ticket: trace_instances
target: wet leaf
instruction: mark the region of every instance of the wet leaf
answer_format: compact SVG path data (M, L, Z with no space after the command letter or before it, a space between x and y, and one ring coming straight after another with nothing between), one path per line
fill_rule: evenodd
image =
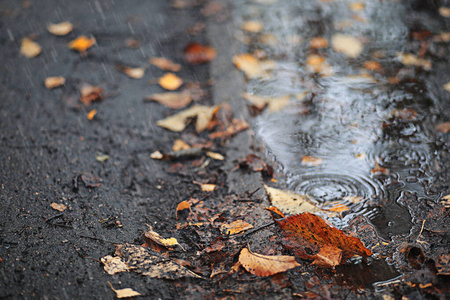
M442 205L446 208L450 208L450 193L449 195L443 196L441 200Z
M443 122L445 123L441 123L437 125L435 129L438 131L445 133L446 133L450 132L450 122Z
M164 119L158 121L157 124L158 126L177 132L183 131L187 125L190 119L196 117L196 129L198 133L205 130L212 119L214 114L221 108L217 106L210 107L199 105L195 105L190 108L181 112Z
M89 120L93 120L96 114L97 114L97 110L96 109L92 109L94 110L89 111L87 115L87 119Z
M439 10L440 15L444 17L450 17L450 8L446 7L440 7Z
M378 71L382 70L382 68L380 64L378 62L374 61L367 61L363 63L363 66L367 69L371 71Z
M320 37L315 37L310 40L310 47L314 49L319 49L328 47L328 41L326 38Z
M244 93L242 97L252 103L253 106L259 110L261 110L265 107L268 106L268 110L271 112L275 112L279 111L287 105L290 99L290 97L286 95L287 96L275 97L268 97Z
M190 209L191 207L191 206L188 201L187 202L186 200L181 202L177 205L176 212L176 218L178 221L177 213L178 215L178 211L181 211L186 209Z
M301 162L303 165L308 166L318 166L322 164L323 163L323 159L321 158L310 156L303 156Z
M372 173L376 175L389 175L389 171L385 168L381 167L377 161L375 163L375 167L371 170L371 174Z
M323 208L329 211L336 212L340 213L341 212L350 210L350 208L344 204L339 202L332 204L331 206L327 206Z
M291 191L286 191L274 188L264 185L264 187L269 197L271 204L282 211L284 216L284 212L291 215L306 212L316 213L322 211L310 201L306 195L302 195L296 194Z
M438 258L435 265L438 272L437 275L450 275L450 254L443 254L438 257Z
M150 101L155 101L166 106L167 107L175 109L183 108L185 107L192 102L193 99L190 93L186 92L170 92L166 93L163 93L153 94L144 99Z
M163 257L158 253L152 250L143 247L125 243L125 244L116 245L116 255L120 256L126 263L131 270L137 273L154 278L178 279L184 277L203 278L183 266L182 266L167 258Z
M318 55L314 54L312 54L307 57L306 64L308 71L316 73L319 73L325 76L329 76L333 74L333 71L330 65L323 56Z
M130 288L126 288L117 290L113 288L112 284L108 281L112 290L116 293L116 297L119 298L125 298L137 296L143 295L138 292L135 291Z
M190 43L185 47L184 52L185 56L185 60L189 63L194 65L206 63L212 60L216 57L217 53L215 49L210 46L200 45L202 44L196 43Z
M287 248L293 251L295 255L301 258L313 260L313 263L323 267L328 267L333 268L344 260L356 254L363 256L369 256L372 254L370 250L366 248L358 238L347 236L343 231L330 226L321 218L313 214L307 212L282 219L281 221L275 220L282 230L283 236L283 245Z
M273 171L272 167L268 165L259 157L253 154L249 154L245 159L240 159L238 163L239 168L248 168L254 172L261 172L265 173L265 175L269 176L273 176Z
M67 22L56 23L58 24L49 23L47 26L47 30L52 34L58 36L64 36L68 34L73 30L73 26L72 23L68 22Z
M80 176L81 180L82 180L86 187L93 188L99 187L100 185L100 179L92 174L90 173L85 173Z
M110 159L110 156L106 154L99 152L96 155L96 160L100 162L103 162Z
M153 230L151 226L147 224L148 228L148 230L144 232L144 238L148 239L158 244L168 248L172 248L175 246L181 246L175 238L164 238L154 231Z
M202 191L207 192L211 192L215 190L216 189L216 185L214 184L201 184L200 186Z
M283 272L301 265L296 261L294 256L280 255L265 255L254 253L244 247L241 252L239 257L239 261L242 266L249 272L254 275L259 276L270 276L279 273Z
M177 72L181 70L181 65L179 64L177 64L170 60L166 58L160 57L154 57L149 60L149 61L151 64L163 70L175 72Z
M221 11L222 11L223 7L223 6L220 2L216 1L211 1L213 2L208 2L205 6L201 11L202 15L207 16L211 16L215 15Z
M252 55L247 53L241 54L235 55L232 59L233 64L240 70L244 72L247 78L251 79L264 77L268 77L268 73L267 70L275 68L276 62L271 60L261 61Z
M242 26L242 30L254 33L258 33L261 32L264 28L264 26L262 22L254 20L250 21L248 21L243 23Z
M75 50L80 52L84 52L95 44L96 42L95 38L89 38L83 35L82 35L71 41L68 45L70 49Z
M175 90L179 88L183 83L183 80L174 74L172 73L167 73L158 79L158 82L162 88L169 90Z
M365 6L366 5L362 2L352 2L354 3L350 3L349 6L350 10L354 12L360 12L364 10Z
M150 156L151 158L156 160L160 160L164 158L164 155L159 151L154 151L154 152L150 154Z
M55 202L51 203L51 207L56 210L62 212L66 210L67 208L67 206L63 204L53 203Z
M119 257L118 256L114 257L110 256L112 255L108 255L101 258L101 261L104 265L104 269L109 275L113 275L120 272L128 271L129 269L128 265Z
M187 150L191 148L191 146L184 141L180 139L176 139L172 147L172 151L176 152L182 150Z
M33 58L39 55L42 51L42 49L40 45L29 38L23 38L21 44L20 50L21 54L28 58Z
M445 88L443 89L449 92L450 92L450 82L449 82L445 84L444 84L443 88Z
M273 34L265 34L261 35L260 39L259 39L261 43L270 46L274 46L278 44L279 42L279 40L277 36Z
M399 59L404 65L411 66L421 67L426 70L430 70L432 66L431 61L426 59L420 58L419 58L413 54L409 53L398 53L398 57Z
M216 160L220 160L221 161L225 159L224 156L219 153L211 152L212 151L207 151L206 154L207 156L212 158Z
M99 87L88 85L87 84L82 86L80 93L81 93L81 97L80 100L83 104L88 106L92 104L92 102L102 100L102 95L103 89Z
M228 235L232 235L237 234L249 229L253 228L253 225L241 220L236 220L238 221L234 221L229 224L223 224L220 226L220 230L222 233L223 234Z
M363 50L363 46L361 42L356 38L352 36L347 35L338 33L338 34L333 35L332 40L332 46L335 51L342 53L351 58L356 58L360 55Z
M66 80L64 77L59 76L57 77L48 77L46 78L44 83L47 89L51 89L64 85Z
M238 133L249 128L249 127L248 123L243 120L237 119L233 119L231 124L227 127L225 131L220 131L211 133L209 136L212 139L220 138L225 139L229 138Z
M118 66L117 69L121 71L131 78L136 79L142 79L145 73L145 69L143 68L135 68L120 66Z

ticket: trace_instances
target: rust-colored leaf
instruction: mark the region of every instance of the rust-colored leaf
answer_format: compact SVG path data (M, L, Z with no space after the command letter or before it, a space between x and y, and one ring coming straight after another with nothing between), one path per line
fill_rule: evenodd
M175 90L179 88L183 83L183 80L176 75L172 73L167 73L158 79L158 82L162 88L169 90Z
M378 71L382 70L382 66L378 62L374 61L365 61L363 64L364 68L365 68L371 71Z
M283 272L301 265L296 261L294 256L282 255L264 255L251 252L249 249L245 248L240 252L239 261L242 266L249 272L254 275L259 276L270 276L279 273Z
M237 220L237 221L232 222L229 224L222 224L220 228L221 232L224 234L228 235L232 235L237 234L249 229L253 228L253 225L241 220Z
M95 38L89 38L83 35L82 35L77 38L69 43L68 45L70 49L75 50L80 52L84 52L95 44L96 42Z
M154 57L149 60L149 61L151 64L163 70L175 72L177 72L181 70L181 65L174 62L166 58L162 57Z
M322 75L327 76L332 75L333 71L330 64L326 61L325 57L319 55L313 54L312 54L307 57L306 64L307 68L310 72L319 73Z
M185 60L189 63L194 65L206 63L212 60L216 57L217 53L217 52L213 47L209 46L202 45L198 43L191 43L186 46L184 50L185 56Z
M62 212L67 209L67 206L63 204L59 204L54 202L52 204L51 202L51 207L56 210Z
M89 120L93 120L93 119L97 113L97 111L98 110L94 109L90 111L89 111L87 115L87 119Z
M187 200L181 202L177 205L176 212L176 219L178 219L177 214L179 213L177 212L182 210L189 209L190 209L191 206L188 201L185 201Z
M85 105L89 106L92 102L102 100L102 95L103 89L99 87L88 85L83 85L83 86L80 91L81 95L80 101Z
M385 168L381 167L378 162L375 162L375 167L371 170L371 174L372 173L376 175L389 175L389 171Z
M240 132L249 128L249 127L248 123L243 120L237 119L233 119L231 124L227 127L225 131L220 131L212 133L208 136L212 139L221 138L229 138L234 135Z
M365 247L357 237L351 237L346 235L343 231L329 226L322 218L308 212L296 215L280 220L275 220L282 230L283 236L283 245L294 252L300 258L312 260L316 264L325 267L333 267L350 257L356 254L363 256L371 256L371 251Z

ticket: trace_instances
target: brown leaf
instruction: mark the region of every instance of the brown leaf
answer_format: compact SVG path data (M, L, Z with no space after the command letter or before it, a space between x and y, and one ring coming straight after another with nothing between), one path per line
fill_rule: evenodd
M158 79L158 81L159 85L165 89L170 90L175 90L179 88L183 83L183 80L176 75L172 73L167 73Z
M358 238L347 236L343 231L330 226L321 218L313 214L307 212L282 219L281 221L275 220L282 230L283 236L283 245L287 248L293 251L295 255L301 258L313 260L315 264L326 267L333 267L355 254L363 256L369 256L372 254L370 250L366 248ZM338 260L337 259L342 252L342 258ZM325 245L328 246L322 250Z
M212 60L216 57L217 53L215 49L210 46L200 45L202 44L196 43L190 43L185 47L184 52L185 56L185 60L189 63L194 65L206 63Z
M144 99L144 100L151 101L155 101L166 106L167 107L175 109L183 108L185 107L193 101L192 97L190 93L188 92L170 92L166 93L163 93L153 94Z
M212 133L208 136L212 139L221 138L229 138L234 135L240 132L249 128L249 124L244 121L245 120L233 119L231 124L227 127L225 131L220 131Z
M42 49L40 45L29 38L23 38L21 44L20 50L21 54L28 58L33 58L39 55L42 51Z
M244 93L242 97L252 103L253 106L259 110L262 110L267 104L269 112L277 112L279 111L287 105L290 99L291 98L287 95L278 97L268 97Z
M261 276L270 276L279 273L283 272L301 265L296 261L294 256L280 255L271 255L271 256L254 253L244 247L241 252L239 257L239 261L242 266L249 272L254 275Z
M450 130L450 122L443 122L445 123L441 123L437 125L435 129L438 131L445 133L448 133Z
M67 206L63 204L53 203L55 202L51 203L51 207L56 210L62 212L66 210L67 208Z
M57 77L48 77L46 78L44 83L45 83L46 88L50 90L51 89L64 85L66 80L65 79L64 77L59 76Z
M175 238L162 238L159 234L154 231L153 230L151 226L147 224L148 228L148 230L144 232L144 238L148 239L158 244L168 248L172 248L175 246L181 246Z
M378 62L374 61L365 61L363 64L364 68L365 68L371 71L378 71L382 70L382 67Z
M238 221L234 221L229 224L222 224L220 228L220 231L224 234L228 235L232 235L237 234L249 229L253 228L253 225L241 220L236 220Z
M108 255L101 258L101 261L104 265L104 270L110 275L112 275L121 272L127 271L130 269L129 268L125 262L119 257L113 257L110 255Z
M108 281L112 290L116 293L116 297L119 298L127 298L137 296L143 295L138 292L135 291L130 288L126 288L117 290L113 288L112 284Z
M376 175L382 175L380 174L387 175L389 174L389 171L385 168L381 167L377 161L375 162L375 166L370 172Z
M183 131L187 125L190 119L196 117L196 129L198 133L205 130L212 119L214 114L221 108L217 106L210 107L199 105L195 105L190 108L162 120L157 121L157 125L173 131L178 132Z
M72 23L68 22L60 22L62 23L54 24L50 23L47 25L47 29L51 34L59 36L64 36L68 34L73 30L73 26Z
M160 57L154 57L149 60L149 61L151 64L163 70L175 72L177 72L181 70L181 65L179 64L177 64L170 60L166 58Z
M95 38L89 38L83 35L82 35L71 41L68 45L70 49L75 50L80 52L84 52L95 44L96 42Z
M93 86L87 84L82 86L80 93L81 93L81 97L80 100L83 104L88 106L92 104L92 102L102 100L102 95L103 89L99 87Z

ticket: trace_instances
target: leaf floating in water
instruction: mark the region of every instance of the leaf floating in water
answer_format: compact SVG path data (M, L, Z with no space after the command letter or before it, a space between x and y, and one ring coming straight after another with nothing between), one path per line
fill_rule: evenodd
M303 156L301 162L303 165L310 166L318 166L322 164L324 159L311 156Z
M316 73L319 73L324 76L329 76L333 74L333 71L330 65L326 60L325 57L319 55L313 54L312 54L307 57L306 64L308 71Z
M290 98L288 95L277 97L268 97L250 94L248 93L244 93L243 98L247 100L252 103L252 104L256 109L261 110L268 106L268 110L271 112L277 112L284 108L289 102Z
M375 175L389 175L389 171L385 168L381 167L378 162L375 162L375 167L370 171Z
M270 276L279 273L283 272L301 265L296 261L294 256L282 255L265 255L254 253L244 247L241 252L239 257L239 261L244 268L249 272L254 275L259 276Z
M244 72L248 79L260 78L266 78L270 76L266 71L275 67L276 63L271 60L261 61L252 55L247 53L242 53L244 54L239 54L234 56L232 60L234 65L240 70Z
M42 51L42 49L40 45L29 38L23 38L22 41L20 49L21 54L28 58L33 58L39 55Z
M328 47L328 41L326 38L320 37L315 37L310 40L310 47L314 49L319 49Z
M419 58L413 54L409 53L398 53L398 57L399 59L404 65L411 66L421 67L426 70L430 70L432 66L431 61L426 59L420 58Z
M334 50L338 52L340 52L351 58L356 58L360 55L363 50L363 46L361 42L356 38L352 36L342 34L338 33L339 34L335 34L332 38L332 45Z

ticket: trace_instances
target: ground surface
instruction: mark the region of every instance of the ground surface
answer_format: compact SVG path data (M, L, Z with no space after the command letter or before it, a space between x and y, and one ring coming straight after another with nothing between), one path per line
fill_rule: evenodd
M228 102L236 118L250 121L248 109L241 97L245 83L244 76L231 63L232 56L245 50L234 37L234 6L225 1L219 15L213 18L201 10L207 3L175 9L170 1L1 1L0 6L1 79L0 126L0 299L110 299L115 296L107 281L117 289L130 287L149 299L200 298L264 298L285 299L299 297L345 298L406 296L417 299L421 297L445 297L446 276L437 276L433 260L446 251L441 246L448 242L448 211L434 204L426 204L422 214L416 213L417 222L432 210L442 223L423 233L426 255L422 253L419 235L420 228L406 239L396 240L379 251L395 261L397 269L375 261L368 267L344 267L336 272L311 266L306 262L294 270L270 277L255 277L241 268L236 273L230 273L241 249L249 244L253 251L268 254L287 254L274 227L270 227L247 236L230 239L219 232L219 225L203 228L187 227L177 230L176 210L177 204L192 197L201 200L206 208L196 212L217 217L220 224L241 219L258 226L270 222L270 215L262 209L269 204L262 185L264 177L261 173L235 168L238 158L261 153L253 139L251 130L244 131L229 139L214 141L211 150L226 156L225 162L202 157L178 162L153 160L149 156L153 151L170 152L174 140L180 138L192 142L204 143L210 140L207 133L196 134L192 125L184 133L174 133L156 126L156 121L176 112L157 103L142 101L146 96L164 91L155 81L165 72L147 63L151 57L166 57L183 65L178 75L186 82L200 82L204 94L196 100L198 104L211 105ZM100 262L101 257L114 254L116 244L143 244L147 224L164 237L176 237L184 249L171 252L169 256L207 279L214 267L218 275L209 280L187 278L175 280L152 278L131 272L108 275ZM219 54L211 63L192 66L183 60L183 48L192 41L215 46ZM79 90L84 83L104 88L104 100L85 107L79 101ZM96 36L96 44L83 55L68 49L67 43L81 34ZM21 39L31 35L42 47L42 53L32 60L19 53ZM67 37L56 37L46 31L46 23L71 21L76 27ZM448 149L443 146L435 151L442 151L441 174L436 186L448 195ZM350 231L364 233L362 241L373 246L379 241L364 220L355 220ZM134 67L147 65L144 79L132 79L117 70L118 65ZM44 79L49 76L64 76L67 80L63 87L49 90L44 87ZM372 283L392 278L377 277L376 272L401 277L395 282L374 290ZM215 192L203 192L197 182L217 184ZM196 24L205 24L205 28L194 34L187 31ZM205 251L205 247L225 243L221 251ZM51 208L52 203L64 204L68 208L62 212ZM98 111L93 120L88 120L86 114L94 107ZM129 38L140 42L137 48L126 46ZM102 163L95 158L100 152L110 158ZM358 271L369 279L351 276Z

